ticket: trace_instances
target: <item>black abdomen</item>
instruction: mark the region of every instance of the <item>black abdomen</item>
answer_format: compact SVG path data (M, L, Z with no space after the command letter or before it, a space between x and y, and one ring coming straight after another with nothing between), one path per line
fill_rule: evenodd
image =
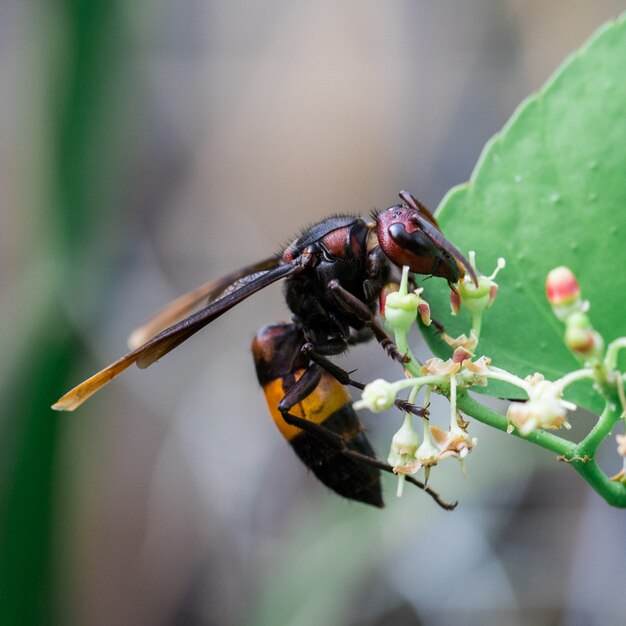
M383 507L379 470L375 468L345 456L321 441L310 433L300 432L290 442L299 458L311 469L319 480L337 493L347 498L359 501L379 507ZM344 436L348 448L370 457L375 457L373 449L361 429L361 425L350 404L346 404L323 422L324 427Z
M303 360L300 349L304 341L301 329L296 324L280 323L267 326L260 330L251 345L259 381L263 389L270 413L280 431L306 466L310 468L320 481L342 496L379 507L383 506L380 481L380 471L375 467L346 456L317 435L286 423L277 406L288 390L304 373L309 364L307 359ZM310 394L291 408L291 414L322 426L342 436L348 448L369 457L374 457L374 451L363 433L361 424L351 404L351 399L345 387L329 374L323 371L320 381Z

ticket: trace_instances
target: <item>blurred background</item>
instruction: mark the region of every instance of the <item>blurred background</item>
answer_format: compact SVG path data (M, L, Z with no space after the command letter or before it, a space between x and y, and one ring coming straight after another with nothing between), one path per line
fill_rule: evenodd
M387 508L381 511L342 500L314 481L269 420L249 352L249 341L260 325L288 317L277 284L254 296L147 371L132 369L74 413L56 414L47 407L63 392L125 352L127 334L149 314L185 290L275 252L302 227L337 211L361 214L393 204L403 187L434 208L450 187L467 180L485 142L502 127L522 98L539 88L557 66L601 24L625 7L616 0L540 0L253 2L200 0L58 0L0 0L0 366L0 624L201 625L624 624L624 513L608 508L574 473L555 463L551 454L472 424L480 443L468 461L466 479L454 461L435 469L431 482L448 500L461 500L455 513L444 512L417 489L396 500L394 478L385 479ZM363 380L398 375L377 346L363 346L340 360ZM376 448L383 457L401 417L391 413L363 418Z

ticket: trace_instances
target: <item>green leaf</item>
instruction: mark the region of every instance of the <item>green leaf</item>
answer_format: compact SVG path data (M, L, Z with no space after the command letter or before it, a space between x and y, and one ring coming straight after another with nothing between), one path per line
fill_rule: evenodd
M523 376L539 371L552 380L580 366L563 345L563 326L554 316L544 297L544 283L547 272L554 267L567 264L577 276L585 299L591 301L590 319L607 342L626 334L626 104L626 13L616 20L605 25L558 69L542 90L522 103L504 129L487 144L468 183L452 189L441 202L437 216L444 233L461 251L476 250L478 267L488 275L501 255L506 258L507 266L497 278L501 289L492 309L486 311L478 353L490 356L494 364ZM426 281L426 295L435 316L453 336L469 331L470 323L467 314L454 318L449 315L448 290L443 281ZM588 384L573 386L569 397L584 407L597 411L601 403ZM446 358L450 350L430 331L426 337L435 353ZM508 389L490 384L485 393L511 396Z

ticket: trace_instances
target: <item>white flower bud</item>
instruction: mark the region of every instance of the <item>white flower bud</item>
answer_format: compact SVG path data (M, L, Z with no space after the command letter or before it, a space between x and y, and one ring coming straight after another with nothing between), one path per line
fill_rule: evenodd
M365 386L362 395L361 400L354 403L354 408L358 410L364 408L374 412L382 412L392 407L396 397L396 389L394 385L382 379L377 379Z

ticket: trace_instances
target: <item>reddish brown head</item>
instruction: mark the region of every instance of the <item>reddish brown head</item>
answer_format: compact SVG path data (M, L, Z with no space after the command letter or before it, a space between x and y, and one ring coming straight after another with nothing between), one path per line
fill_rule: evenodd
M445 278L449 283L455 283L464 276L466 268L477 284L475 272L463 255L442 235L433 216L410 195L403 191L400 196L408 203L394 206L376 215L376 232L379 244L385 255L395 264L399 266L407 265L412 272Z

